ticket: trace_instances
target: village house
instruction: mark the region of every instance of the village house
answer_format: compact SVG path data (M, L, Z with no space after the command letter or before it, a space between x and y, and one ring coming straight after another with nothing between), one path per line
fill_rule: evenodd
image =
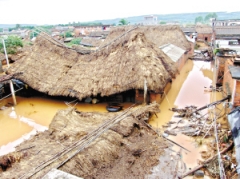
M236 51L229 49L216 49L215 52L216 50L215 59L217 67L217 70L216 74L217 78L216 81L216 85L219 86L225 85L225 83L223 82L225 74L226 66L226 61L233 61L236 56Z
M74 29L74 36L76 37L83 36L87 36L91 34L92 32L99 31L109 31L111 27L110 25L93 25L91 26L75 26Z
M157 16L153 15L149 15L144 17L143 25L157 25L158 24L158 20Z
M233 107L235 107L240 106L240 67L238 66L240 61L240 59L239 57L235 57L230 59L230 58L225 61L225 66L223 80L223 91L225 95L230 96L231 96L231 101L230 101Z
M185 35L189 37L190 39L194 39L194 41L197 37L197 33L195 27L196 26L182 27L181 25L181 28Z
M197 25L195 29L196 29L197 35L196 41L204 41L210 43L212 42L212 36L213 34L212 27L207 25Z
M215 41L215 47L218 48L227 48L235 50L239 53L240 53L240 25L236 26L214 26L214 33L213 37Z

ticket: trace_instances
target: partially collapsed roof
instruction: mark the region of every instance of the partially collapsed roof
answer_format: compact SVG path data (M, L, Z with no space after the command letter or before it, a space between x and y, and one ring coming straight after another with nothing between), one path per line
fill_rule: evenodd
M147 39L143 33L139 32L132 32L121 38L111 45L98 51L89 55L82 55L73 50L58 46L40 36L39 35L31 51L28 55L14 63L8 71L9 74L16 74L17 72L16 78L20 79L36 90L53 95L71 96L80 99L93 95L107 96L132 89L143 89L145 79L148 85L148 90L152 90L157 92L161 92L170 79L175 76L176 68L174 64L169 57L162 52L158 47Z

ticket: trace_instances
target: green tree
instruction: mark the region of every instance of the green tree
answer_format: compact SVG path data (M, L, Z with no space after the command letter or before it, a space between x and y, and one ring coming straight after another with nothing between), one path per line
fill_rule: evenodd
M5 41L5 44L6 50L8 54L15 54L17 52L17 48L19 47L23 47L23 43L21 39L19 37L15 36L8 36L8 38L3 40ZM0 43L0 52L3 53L4 53L3 42L2 44L2 39L0 39L1 40Z
M161 21L160 24L166 24L166 22L165 21Z
M128 23L126 19L122 19L119 21L119 25L127 25Z
M72 32L68 31L67 31L62 35L66 38L69 37L73 37Z
M212 18L217 18L217 14L215 13L210 13L206 15L204 19L205 22L207 22Z
M195 18L195 23L196 25L199 21L199 23L203 23L203 17L201 16L199 16Z
M20 24L16 24L16 27L14 28L19 29L21 27Z

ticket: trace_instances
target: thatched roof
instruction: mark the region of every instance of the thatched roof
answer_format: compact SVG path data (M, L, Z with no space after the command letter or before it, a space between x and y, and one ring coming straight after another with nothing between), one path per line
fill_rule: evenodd
M169 80L175 75L176 71L175 63L154 44L146 39L145 35L140 32L134 32L127 35L115 42L114 44L89 55L81 55L75 51L56 45L45 39L39 36L32 49L32 53L18 61L14 63L8 71L9 74L14 74L18 72L22 72L16 77L26 83L33 88L39 91L53 95L59 95L76 97L80 99L93 95L107 96L132 89L143 89L145 79L147 82L148 90L152 90L157 92L161 92Z
M185 50L190 50L191 46L187 39L186 39L185 35L179 26L175 25L168 25L162 26L164 25L159 25L157 26L139 26L135 29L132 31L137 32L141 32L145 34L146 38L157 45L158 47L169 43L173 44ZM131 29L135 27L133 26L127 26L121 27L117 26L119 27L112 28L109 34L104 42L102 46L110 42L119 36Z
M197 25L196 28L196 32L199 34L212 34L213 32L212 27L208 25Z
M81 40L81 44L89 44L94 47L98 47L102 44L104 40L103 39L89 38L84 38Z
M142 121L142 116L150 112L156 112L160 108L156 103L148 106L140 106L136 109L134 108L127 110L128 116L125 111L117 114L109 113L89 113L77 111L71 108L57 112L47 131L33 136L30 140L26 141L16 148L16 152L11 153L5 156L0 157L0 168L1 178L28 178L33 175L31 178L41 178L52 168L56 168L80 177L87 178L143 178L148 174L152 168L161 162L166 170L172 171L172 175L166 178L173 178L176 168L175 161L169 160L166 162L159 160L160 156L164 155L164 150L169 146L163 138L158 138L156 134ZM108 121L124 116L123 120L113 125L105 131L105 128L110 126ZM1 173L1 168L6 171Z
M106 37L109 33L109 31L94 31L90 33L89 36L90 37Z
M1 61L5 59L5 55L1 53L0 54L0 61Z

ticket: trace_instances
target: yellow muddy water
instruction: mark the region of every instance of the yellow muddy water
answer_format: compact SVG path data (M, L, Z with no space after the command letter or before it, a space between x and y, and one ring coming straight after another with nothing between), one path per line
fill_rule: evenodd
M68 107L66 103L71 101L63 101L37 97L25 98L21 97L17 97L17 105L13 107L3 108L7 104L12 102L12 98L8 98L4 100L0 101L0 107L2 107L0 111L0 129L1 133L0 140L0 155L3 155L9 152L14 151L14 147L20 143L24 140L27 139L38 131L43 131L47 129L57 111L61 109L64 109ZM91 112L95 111L102 112L107 112L106 107L106 103L93 104L85 103L79 103L75 106L79 111ZM129 107L132 103L124 103L123 108ZM70 104L74 105L75 103Z
M151 125L163 131L162 126L171 120L174 121L179 121L179 118L174 117L175 113L169 110L169 109L174 107L179 108L184 108L185 106L192 105L199 107L203 106L221 98L221 93L213 93L209 92L209 88L212 84L213 78L213 64L210 62L197 61L193 61L189 60L182 69L180 73L172 83L172 87L160 105L161 112L157 114L157 116L154 115L149 121ZM174 141L187 149L192 152L188 152L182 149L182 159L185 163L188 170L198 165L198 160L202 160L200 152L206 150L206 146L201 144L200 148L197 143L193 138L186 136L182 134L175 136L169 136L168 138ZM181 148L175 145L173 149L178 152ZM193 178L191 177L185 177L188 178Z

